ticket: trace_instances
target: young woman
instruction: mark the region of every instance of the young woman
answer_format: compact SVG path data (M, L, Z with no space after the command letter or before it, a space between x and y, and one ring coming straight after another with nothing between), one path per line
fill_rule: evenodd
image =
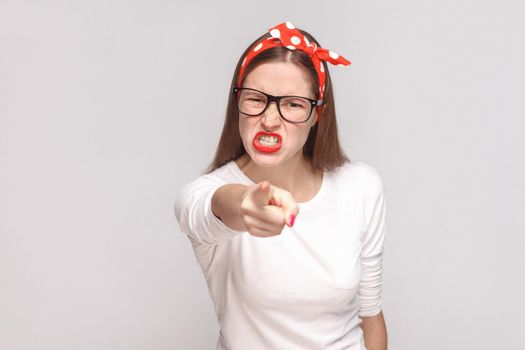
M206 279L220 327L217 349L240 350L274 349L279 350L349 349L354 350L386 350L387 334L381 306L382 264L386 211L382 179L374 168L362 162L349 161L339 144L333 92L327 63L347 65L351 62L333 52L322 48L310 34L286 22L275 27L252 43L240 58L232 81L225 122L215 158L206 173L184 187L176 200L175 211L181 229L190 239L197 259Z

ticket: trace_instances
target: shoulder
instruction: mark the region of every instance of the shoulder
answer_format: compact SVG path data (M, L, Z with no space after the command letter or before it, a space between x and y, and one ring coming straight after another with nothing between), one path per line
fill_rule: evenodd
M236 176L237 176L234 161L231 161L208 173L200 175L192 181L186 186L215 186L235 182Z
M201 177L213 178L220 179L226 181L231 178L234 177L235 173L235 165L234 161L229 161L220 167L214 170L209 173L202 175Z
M368 183L382 183L382 178L376 168L369 164L361 161L348 161L333 171L333 175L337 178L344 178L346 179L351 178L355 179L359 181L364 181Z
M331 172L331 174L335 182L342 185L347 184L351 184L363 190L369 194L377 193L383 191L383 182L382 177L379 173L376 168L369 164L361 161L348 161L336 169Z

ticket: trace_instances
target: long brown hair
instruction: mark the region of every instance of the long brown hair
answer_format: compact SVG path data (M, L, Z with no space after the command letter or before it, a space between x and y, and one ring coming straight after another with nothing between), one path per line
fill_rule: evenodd
M310 161L312 168L316 171L333 170L342 165L349 160L342 149L339 142L332 83L326 62L322 61L326 74L326 86L323 106L318 109L319 117L318 121L311 129L303 149L304 156ZM245 51L238 61L233 78L231 83L224 125L214 159L206 170L207 174L229 162L238 158L246 153L242 141L239 130L239 115L235 103L235 96L233 89L236 85L241 65L244 58L253 47L262 40L270 36L268 32L253 42ZM304 69L311 78L312 91L317 99L319 98L319 82L316 70L308 54L299 50L290 50L281 46L268 49L254 57L245 70L241 87L245 77L259 65L268 62L291 62ZM307 32L300 30L309 40L319 46L321 45Z

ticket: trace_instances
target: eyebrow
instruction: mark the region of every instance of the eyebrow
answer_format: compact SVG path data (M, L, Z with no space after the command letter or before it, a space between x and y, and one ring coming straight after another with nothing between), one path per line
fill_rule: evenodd
M304 97L309 98L315 100L316 98L315 96L313 97L308 96L310 95L311 91L310 92L306 94L294 93L290 93L275 95L270 93L263 89L259 88L251 87L247 86L243 86L243 88L258 90L258 91L266 93L270 95L281 97L283 96L287 96Z

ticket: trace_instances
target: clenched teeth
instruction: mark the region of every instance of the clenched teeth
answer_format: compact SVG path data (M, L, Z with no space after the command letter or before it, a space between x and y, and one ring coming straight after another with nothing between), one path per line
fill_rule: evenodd
M277 144L279 139L277 137L268 135L263 135L259 137L259 139L260 143L266 146L270 146L275 145Z

